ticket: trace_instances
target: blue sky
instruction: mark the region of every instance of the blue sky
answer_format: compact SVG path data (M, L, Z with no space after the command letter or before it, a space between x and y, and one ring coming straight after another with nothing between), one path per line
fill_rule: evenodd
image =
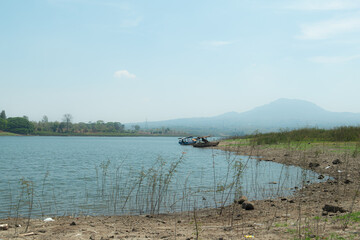
M262 0L188 1L142 0L132 1L110 0L0 0L0 110L5 110L8 116L27 116L36 122L46 114L50 121L61 120L64 113L72 114L74 122L99 120L125 122L151 121L190 117L208 117L231 111L242 112L281 98L287 98L308 100L330 111L360 112L359 96L360 82L360 1L356 0Z

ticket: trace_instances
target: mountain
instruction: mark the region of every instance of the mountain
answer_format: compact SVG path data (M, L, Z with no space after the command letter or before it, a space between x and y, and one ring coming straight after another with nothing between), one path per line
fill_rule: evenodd
M219 116L203 118L188 118L154 122L148 122L147 127L152 128L167 127L184 131L194 134L233 135L247 134L258 130L262 132L276 131L280 129L290 129L306 127L313 127L328 128L347 125L360 125L360 113L336 112L327 111L313 103L304 100L288 99L282 98L270 103L242 113L232 112L225 113ZM146 123L137 123L143 128Z

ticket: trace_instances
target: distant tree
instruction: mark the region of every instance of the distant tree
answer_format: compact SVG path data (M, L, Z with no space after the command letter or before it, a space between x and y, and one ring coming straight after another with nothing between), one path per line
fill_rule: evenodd
M12 118L8 118L7 121L7 127L6 129L10 132L12 132L22 134L28 134L33 133L34 129L34 125L27 119L23 117L16 117Z
M63 118L63 122L65 123L66 128L66 132L69 132L69 128L71 124L73 118L71 114L64 114Z
M85 123L81 122L77 124L77 131L83 133L89 132L88 131L88 125Z
M42 119L42 123L48 123L48 118L45 114Z
M0 118L6 120L7 116L6 118L6 114L4 110L2 110L0 114Z
M51 123L50 124L50 128L53 132L57 132L60 124L58 121L56 121Z
M118 132L124 132L125 126L119 122L115 122L114 125L115 130Z
M64 128L66 128L66 122L61 122L58 126L58 130L57 131L61 133L65 132L64 131Z
M104 132L106 130L106 126L104 121L102 120L98 120L96 123L95 127L95 131L98 132Z
M140 129L140 126L139 125L135 125L134 128L137 133Z
M7 120L2 118L0 118L0 130L4 130L2 131L6 130L7 124Z
M106 125L106 132L116 132L115 125L115 123L111 122L107 122Z
M50 131L50 125L48 119L49 118L45 115L44 115L41 121L42 122L38 122L40 123L38 124L40 128L44 131Z

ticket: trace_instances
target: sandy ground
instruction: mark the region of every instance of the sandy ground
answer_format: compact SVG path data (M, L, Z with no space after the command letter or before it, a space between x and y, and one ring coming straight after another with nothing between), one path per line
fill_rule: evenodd
M25 234L25 229L27 224L25 219L1 219L0 224L8 224L9 230L0 230L0 239L123 239L256 239L360 239L360 216L355 215L350 218L342 217L360 211L358 191L360 175L360 158L349 153L337 153L332 151L331 147L313 147L308 150L278 149L258 147L254 148L246 146L236 148L221 143L219 147L225 150L235 151L243 155L261 156L260 161L272 161L290 165L294 165L313 170L324 175L331 176L335 179L323 183L313 184L297 190L295 195L291 197L265 200L253 202L255 210L243 210L241 204L236 203L223 209L208 209L189 212L161 215L95 217L91 216L85 216L76 218L68 217L57 217L51 222L45 222L41 219L32 219ZM342 209L330 208L326 211L322 210L326 204ZM344 210L343 214L336 210Z

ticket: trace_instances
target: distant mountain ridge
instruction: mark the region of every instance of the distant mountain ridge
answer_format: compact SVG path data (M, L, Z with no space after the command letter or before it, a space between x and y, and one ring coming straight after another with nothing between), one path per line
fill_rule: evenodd
M231 135L238 135L251 133L257 130L264 132L275 131L286 128L290 129L306 127L312 127L329 128L339 126L360 125L360 113L338 112L331 112L324 109L311 102L302 100L281 98L268 104L263 105L242 113L232 112L225 113L214 117L174 119L165 121L149 122L146 125L151 128L167 127L184 131L195 134ZM143 128L145 123L137 123Z

